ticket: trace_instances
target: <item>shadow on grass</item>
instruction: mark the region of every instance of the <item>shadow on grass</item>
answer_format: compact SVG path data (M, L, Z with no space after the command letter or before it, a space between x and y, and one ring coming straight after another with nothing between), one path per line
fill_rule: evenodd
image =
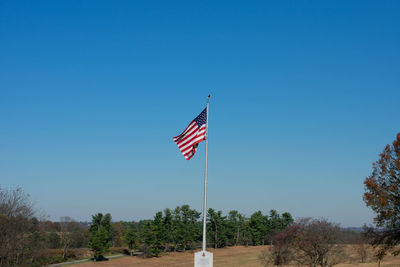
M101 255L102 256L100 256L96 258L92 258L89 260L97 262L100 261L108 261L109 259Z

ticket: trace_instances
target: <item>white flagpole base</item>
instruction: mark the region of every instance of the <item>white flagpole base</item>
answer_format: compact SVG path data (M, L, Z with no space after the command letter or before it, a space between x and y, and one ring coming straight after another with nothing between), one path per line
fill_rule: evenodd
M213 253L206 251L200 251L194 254L194 267L213 267Z

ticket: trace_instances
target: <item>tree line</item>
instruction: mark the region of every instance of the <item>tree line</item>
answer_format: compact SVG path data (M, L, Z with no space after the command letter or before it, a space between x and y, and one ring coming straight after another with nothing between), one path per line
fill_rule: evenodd
M172 210L167 208L163 211L157 212L152 220L144 220L137 222L118 222L111 225L111 215L98 213L92 217L92 224L89 230L90 233L88 245L95 253L95 258L100 258L111 245L117 245L126 244L132 253L134 249L142 252L142 255L147 257L154 256L158 256L163 252L192 250L201 247L202 237L202 226L201 213L192 208L188 205L181 205ZM286 212L281 215L276 210L271 210L269 214L264 214L260 211L255 212L249 218L235 210L230 211L227 215L223 215L223 211L216 211L210 207L207 213L207 246L217 248L221 248L226 246L245 245L262 245L273 242L273 236L280 232L294 222L291 214Z
M195 249L201 246L202 238L202 226L201 213L192 208L188 205L183 205L175 208L157 212L152 220L148 220L137 223L124 223L126 231L124 232L123 239L130 244L130 249L138 248L147 255L156 256L162 252L175 251L184 251L188 249ZM226 246L243 245L262 245L267 242L271 242L274 235L289 226L293 221L292 216L288 213L278 214L275 210L271 210L269 214L264 214L260 211L255 212L249 218L235 210L230 211L227 215L223 215L223 211L216 211L210 207L207 213L207 246L217 248L221 248Z
M187 205L178 206L174 209L167 209L155 213L154 217L150 220L113 222L111 214L98 213L93 215L90 223L77 222L67 216L62 217L58 222L37 219L28 195L19 188L12 190L0 189L0 266L38 266L65 261L71 257L71 250L79 248L91 249L93 260L103 260L106 254L113 249L130 254L136 253L144 257L160 256L164 252L181 252L200 248L202 243L202 222L201 213ZM230 246L244 245L245 246L272 245L267 253L260 255L260 260L265 264L283 265L296 259L298 263L330 263L338 257L338 247L334 244L343 243L357 243L360 235L353 232L344 231L336 225L323 220L300 220L294 221L291 214L287 212L280 214L275 210L271 210L267 213L256 211L248 217L235 210L231 210L227 214L210 208L207 212L207 246L215 249ZM61 254L53 255L52 251L59 251Z
M174 209L167 209L157 212L151 220L113 222L110 214L104 214L100 213L93 215L90 223L77 222L67 216L61 217L60 221L54 222L37 218L30 197L20 188L6 190L0 187L0 266L40 266L46 263L62 261L67 259L69 250L75 248L91 248L94 260L101 260L111 247L128 247L131 254L135 251L140 252L145 257L158 256L163 252L191 250L201 247L202 237L202 226L201 213L187 205L178 206ZM207 247L219 248L238 245L254 246L272 243L274 236L294 222L290 213L279 214L276 210L272 210L267 214L258 211L247 217L235 210L229 211L226 215L211 208L207 211ZM45 252L53 249L62 250L61 256L48 256Z
M67 216L62 217L58 222L37 219L28 195L19 188L12 190L0 189L0 266L37 266L64 261L72 257L70 252L74 249L90 249L94 260L102 260L109 251L115 249L132 255L136 253L144 257L160 256L164 252L181 252L200 248L202 243L202 214L188 205L179 206L174 209L167 209L155 213L154 217L149 220L112 222L112 215L99 213L92 215L92 221L88 223L77 222ZM235 210L231 210L227 214L210 208L207 212L207 246L215 249L224 247L241 245L245 246L272 245L268 253L264 254L263 262L270 264L280 265L294 260L296 255L319 255L320 262L331 262L337 253L334 245L339 242L352 243L358 242L360 235L353 232L344 231L338 226L325 221L311 220L300 220L294 221L292 215L287 212L280 214L275 210L271 210L267 213L256 211L248 217ZM60 254L54 255L50 251L60 251ZM303 257L303 263L307 262L307 258Z

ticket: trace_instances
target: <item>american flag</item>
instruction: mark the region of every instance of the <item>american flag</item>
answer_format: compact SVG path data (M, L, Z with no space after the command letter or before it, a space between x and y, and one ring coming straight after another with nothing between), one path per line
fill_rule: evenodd
M207 108L205 108L187 127L181 134L173 138L174 142L178 145L178 147L186 159L190 160L194 155L200 142L206 139L207 112Z

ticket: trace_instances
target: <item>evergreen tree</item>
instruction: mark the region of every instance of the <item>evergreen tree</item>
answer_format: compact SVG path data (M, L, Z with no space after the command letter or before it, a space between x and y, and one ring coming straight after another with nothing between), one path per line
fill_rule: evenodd
M157 256L161 253L161 250L159 244L161 243L157 240L156 231L154 225L152 221L146 221L143 226L140 232L142 245L141 248L144 257L148 257Z
M153 221L153 225L152 229L154 233L154 238L155 238L153 246L154 247L154 251L157 251L157 255L162 251L165 249L164 245L166 242L166 231L163 217L162 212L157 212L155 216Z
M183 232L182 227L183 229L183 223L181 213L181 208L178 206L174 209L173 214L173 226L171 234L172 242L174 247L174 251L177 251L181 245L183 248Z
M170 250L170 244L172 244L174 239L173 237L174 231L174 226L173 215L170 209L169 210L168 208L164 210L164 215L163 220L165 233L164 240L164 250L165 252Z
M265 223L265 219L261 211L257 211L251 215L249 222L249 226L251 235L252 244L255 245L264 245L264 240L267 233L267 227Z
M208 232L209 240L211 240L214 245L214 249L226 246L226 237L227 239L226 232L226 216L222 216L222 211L215 212L215 210L211 208L208 211L208 216L207 214L208 220Z
M241 241L241 237L243 234L243 230L245 219L245 217L237 211L233 210L229 212L227 222L227 228L226 232L228 245L233 245L237 246Z
M126 229L123 235L123 240L128 246L129 247L131 256L133 255L133 250L137 245L138 237L137 239L137 234L136 230L130 227L127 229Z
M267 229L266 236L266 240L268 240L272 246L273 242L273 239L275 235L279 233L282 229L282 221L280 216L278 212L277 211L272 209L273 210L270 210L269 216L265 216L265 221Z
M282 226L281 230L283 230L290 226L294 221L294 220L291 214L287 212L283 213L281 218L282 222Z
M194 241L198 239L200 235L199 228L198 230L197 223L201 213L193 209L192 208L191 210L189 205L182 205L180 209L181 215L181 228L181 233L183 249L185 252L185 249L189 248L189 249L193 248L194 244Z
M108 250L110 246L109 241L109 235L107 231L104 227L100 227L97 231L92 233L90 238L89 245L89 246L92 250L94 254L94 260L96 261L104 259L104 255Z
M102 213L97 214L92 216L92 223L89 230L90 231L89 246L92 250L94 254L94 260L96 261L102 259L104 255L109 249L113 231L111 221L111 216L108 212L104 217Z
M250 219L246 218L244 220L243 227L243 231L242 229L243 234L242 235L242 240L244 246L245 244L246 248L252 241L252 233L250 225Z

